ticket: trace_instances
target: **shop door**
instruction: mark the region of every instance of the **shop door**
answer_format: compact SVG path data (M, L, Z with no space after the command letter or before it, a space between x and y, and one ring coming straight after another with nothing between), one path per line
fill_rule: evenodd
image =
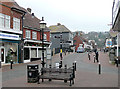
M1 62L4 62L5 58L4 60L4 49L2 47L1 52Z
M29 56L29 48L24 48L24 60L29 60L30 59Z

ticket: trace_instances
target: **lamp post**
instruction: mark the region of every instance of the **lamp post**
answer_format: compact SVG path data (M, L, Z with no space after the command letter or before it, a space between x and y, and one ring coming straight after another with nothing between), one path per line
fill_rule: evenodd
M62 33L61 31L60 38L60 55L61 59L60 64L60 69L62 66Z
M61 58L59 68L63 67L62 66L62 39L63 41L62 37L62 33L61 31L60 36L55 36L55 38L60 39L60 60Z
M40 22L40 27L42 31L42 64L41 62L43 69L44 67L44 63L45 65L44 58L44 30L46 27L46 23L42 22L41 24ZM42 21L45 21L43 19L42 17Z

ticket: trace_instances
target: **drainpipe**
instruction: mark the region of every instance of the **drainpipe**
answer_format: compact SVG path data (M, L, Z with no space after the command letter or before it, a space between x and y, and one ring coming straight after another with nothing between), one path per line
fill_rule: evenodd
M22 16L22 29L21 42L21 63L25 62L24 61L24 45L23 32L23 21L25 14L25 12Z

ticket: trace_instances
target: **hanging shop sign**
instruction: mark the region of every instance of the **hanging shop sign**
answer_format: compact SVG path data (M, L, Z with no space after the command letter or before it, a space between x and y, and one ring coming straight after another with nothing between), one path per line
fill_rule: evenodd
M112 46L112 39L106 39L106 48L108 48Z

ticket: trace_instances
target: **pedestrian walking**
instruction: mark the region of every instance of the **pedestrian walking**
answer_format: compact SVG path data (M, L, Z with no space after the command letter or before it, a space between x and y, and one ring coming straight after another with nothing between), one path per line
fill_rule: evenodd
M88 58L90 61L90 53L88 51Z
M99 56L99 55L98 51L95 52L96 56L96 61L99 62L98 58Z
M65 54L66 56L66 48L64 52Z

